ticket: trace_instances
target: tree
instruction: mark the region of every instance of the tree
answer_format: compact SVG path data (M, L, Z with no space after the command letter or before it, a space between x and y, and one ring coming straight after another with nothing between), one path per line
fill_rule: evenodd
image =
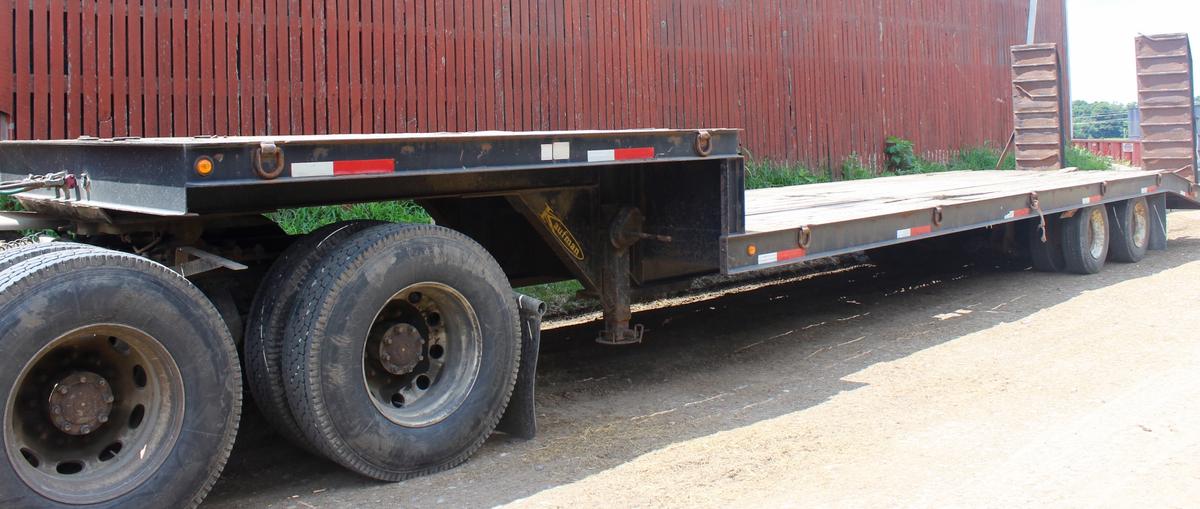
M1079 100L1072 102L1073 120L1073 138L1078 139L1126 138L1129 134L1129 123L1128 119L1129 111L1136 108L1136 104L1123 104L1103 101L1093 102Z

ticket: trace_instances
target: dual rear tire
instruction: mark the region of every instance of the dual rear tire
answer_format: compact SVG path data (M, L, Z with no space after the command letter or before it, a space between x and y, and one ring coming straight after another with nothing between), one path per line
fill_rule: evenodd
M301 264L285 258L276 263L292 265L279 271L300 284L276 286L274 298L261 295L255 302L273 301L274 310L249 321L248 328L268 331L257 338L248 331L247 351L271 352L273 361L256 368L247 363L251 384L271 383L266 387L252 388L255 396L271 402L272 422L284 422L281 433L353 471L375 479L393 481L455 467L477 450L498 423L515 383L520 354L520 333L516 307L504 272L481 246L459 233L432 225L373 225L338 235L316 234L322 239ZM273 292L270 275L261 292ZM278 289L295 287L293 295L281 295ZM258 369L271 370L271 376L255 376Z
M1150 241L1150 221L1147 200L1143 197L1114 203L1109 206L1101 205L1080 209L1066 219L1053 216L1045 218L1045 238L1043 243L1041 225L1034 223L1030 229L1030 242L1032 262L1035 269L1048 272L1066 271L1081 274L1094 274L1100 272L1108 260L1126 263L1136 263L1146 256Z

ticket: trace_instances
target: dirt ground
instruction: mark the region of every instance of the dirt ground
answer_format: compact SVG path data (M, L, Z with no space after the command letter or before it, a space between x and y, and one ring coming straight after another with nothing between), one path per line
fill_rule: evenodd
M1190 506L1200 499L1200 312L1200 212L1171 214L1171 247L1135 265L1112 264L1096 277L1038 273L1011 267L942 264L907 273L863 266L812 278L640 313L635 318L648 327L645 345L609 349L592 343L593 325L569 325L546 331L538 382L541 435L527 442L496 434L470 462L448 472L396 484L367 481L272 438L243 439L205 507L211 509L447 506L451 507L732 506Z

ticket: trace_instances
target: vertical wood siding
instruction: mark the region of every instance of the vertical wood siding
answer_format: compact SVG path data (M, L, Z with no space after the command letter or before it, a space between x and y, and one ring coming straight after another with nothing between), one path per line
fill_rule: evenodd
M886 136L906 137L935 158L964 145L1004 142L1012 128L1008 47L1024 42L1028 0L91 0L0 0L0 110L12 116L17 139L78 137L301 134L489 130L736 127L745 129L745 146L754 157L834 165L853 152L869 162L881 156ZM1063 43L1065 1L1040 2L1038 41Z

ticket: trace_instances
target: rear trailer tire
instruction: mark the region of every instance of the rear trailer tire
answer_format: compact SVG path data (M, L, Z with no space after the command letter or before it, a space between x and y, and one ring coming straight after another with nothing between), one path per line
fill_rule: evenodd
M1102 270L1108 255L1110 236L1105 205L1099 205L1078 210L1074 215L1063 221L1063 248L1067 270L1079 274L1095 274Z
M346 238L366 228L385 223L365 220L343 222L324 226L304 236L290 245L273 264L261 282L253 300L244 335L244 358L247 380L252 397L263 416L276 431L294 444L312 452L317 452L304 436L292 415L284 386L283 345L285 329L298 295L304 292L304 286L311 282L308 275L320 259L339 246Z
M74 251L86 249L97 250L102 249L90 245L72 242L49 242L47 243L36 243L26 244L0 251L0 271L7 269L23 261L49 253L64 251Z
M287 389L292 411L310 441L328 457L357 473L380 480L395 481L447 469L462 463L479 448L494 429L514 389L521 348L518 314L505 273L482 247L462 234L434 225L388 225L368 229L327 257L313 273L313 283L296 306L288 327L284 364L290 367Z
M1150 211L1147 201L1143 196L1130 200L1114 203L1109 210L1110 230L1110 247L1108 255L1110 260L1127 263L1135 263L1141 261L1146 255L1150 240Z
M55 252L24 261L0 273L0 383L5 398L2 413L4 452L0 457L0 507L108 508L113 507L197 507L216 481L232 447L240 416L241 380L234 344L221 318L203 294L183 278L160 265L132 255L97 249Z
M1061 272L1066 270L1066 263L1063 249L1062 222L1057 216L1045 217L1045 242L1043 242L1043 234L1040 220L1029 221L1029 246L1031 258L1034 269L1043 272Z

